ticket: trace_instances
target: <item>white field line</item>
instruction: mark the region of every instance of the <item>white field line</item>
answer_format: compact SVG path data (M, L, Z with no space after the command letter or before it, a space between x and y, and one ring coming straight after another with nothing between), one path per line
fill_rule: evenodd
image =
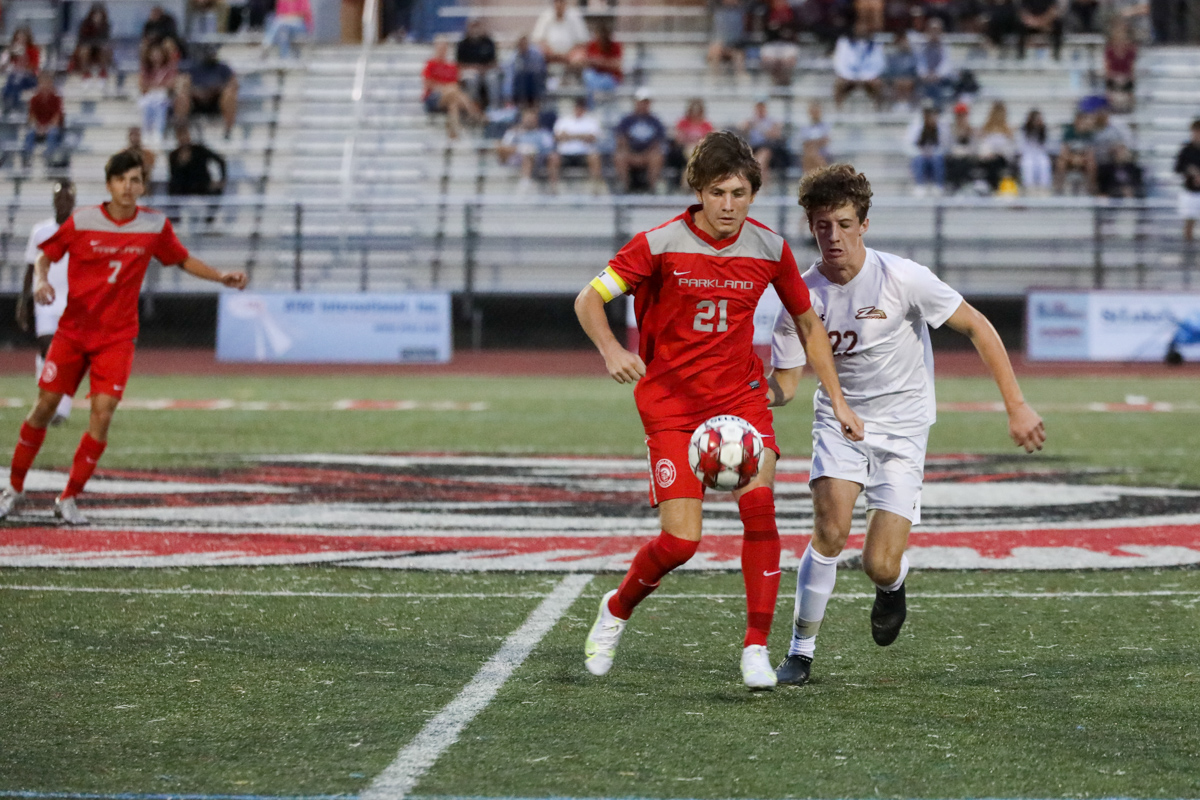
M508 637L497 653L483 666L468 685L401 750L394 761L377 776L366 790L359 795L359 800L402 800L446 749L453 745L466 725L491 702L501 687L563 615L592 579L592 574L567 575L532 613L521 627Z

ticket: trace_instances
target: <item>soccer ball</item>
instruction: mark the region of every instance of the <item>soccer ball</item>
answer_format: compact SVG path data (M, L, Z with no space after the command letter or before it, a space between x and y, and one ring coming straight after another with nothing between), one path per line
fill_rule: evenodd
M698 479L707 487L723 491L733 491L747 485L758 473L763 447L762 438L752 425L740 417L729 415L711 417L698 427L691 437L688 450L689 465Z

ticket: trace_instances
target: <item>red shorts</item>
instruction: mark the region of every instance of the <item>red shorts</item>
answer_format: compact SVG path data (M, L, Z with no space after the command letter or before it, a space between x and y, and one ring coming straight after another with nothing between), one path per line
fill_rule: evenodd
M691 470L688 458L688 447L694 430L664 430L647 436L646 441L649 453L650 477L650 505L655 508L664 500L683 498L703 499L706 488ZM766 447L780 455L773 428L773 415L765 403L757 413L736 413L749 422L760 434Z
M119 341L94 349L89 349L70 339L56 335L51 343L39 381L39 387L44 390L74 396L86 372L90 374L90 395L105 394L121 398L131 372L136 342L132 340Z

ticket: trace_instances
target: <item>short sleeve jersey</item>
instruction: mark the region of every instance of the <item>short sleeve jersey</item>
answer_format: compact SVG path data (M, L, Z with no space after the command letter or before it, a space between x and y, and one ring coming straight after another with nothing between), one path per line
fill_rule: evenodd
M799 315L810 309L809 294L788 245L780 235L749 218L735 236L715 241L696 225L692 216L700 209L698 205L660 227L637 235L613 258L605 271L591 283L606 301L631 292L639 331L639 352L648 370L635 389L635 398L647 435L666 430L691 430L713 415L766 406L766 387L762 361L753 351L754 313L766 286L773 284L787 312Z
M48 282L55 292L55 299L49 306L35 304L35 314L40 315L44 314L56 318L61 316L66 305L68 294L68 270L69 256L65 256L59 260L52 262L47 277ZM41 245L51 237L60 227L54 218L47 218L33 226L27 246L25 258L27 264L35 264Z
M138 331L138 299L145 274L152 257L167 265L180 264L188 258L188 251L177 238L170 222L163 213L139 207L134 216L121 222L113 220L102 205L78 209L40 248L51 261L57 261L69 253L67 306L60 321L58 331L86 348L98 348L114 342L136 338Z
M933 360L928 327L940 327L960 306L964 298L922 265L897 256L869 249L862 271L844 286L830 282L814 264L803 276L811 291L813 307L829 332L838 377L848 403L871 431L897 435L913 435L921 433L936 421ZM778 368L794 368L805 364L805 356L791 318L781 313L776 325L772 346L772 362ZM830 399L823 387L818 387L813 404L818 419L834 419Z

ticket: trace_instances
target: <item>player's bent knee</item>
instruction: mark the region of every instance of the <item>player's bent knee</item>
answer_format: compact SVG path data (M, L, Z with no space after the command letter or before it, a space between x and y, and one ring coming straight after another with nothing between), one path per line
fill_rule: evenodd
M868 578L878 586L888 586L894 583L899 578L901 570L900 558L896 558L891 564L885 559L871 556L869 552L863 552L863 569Z

